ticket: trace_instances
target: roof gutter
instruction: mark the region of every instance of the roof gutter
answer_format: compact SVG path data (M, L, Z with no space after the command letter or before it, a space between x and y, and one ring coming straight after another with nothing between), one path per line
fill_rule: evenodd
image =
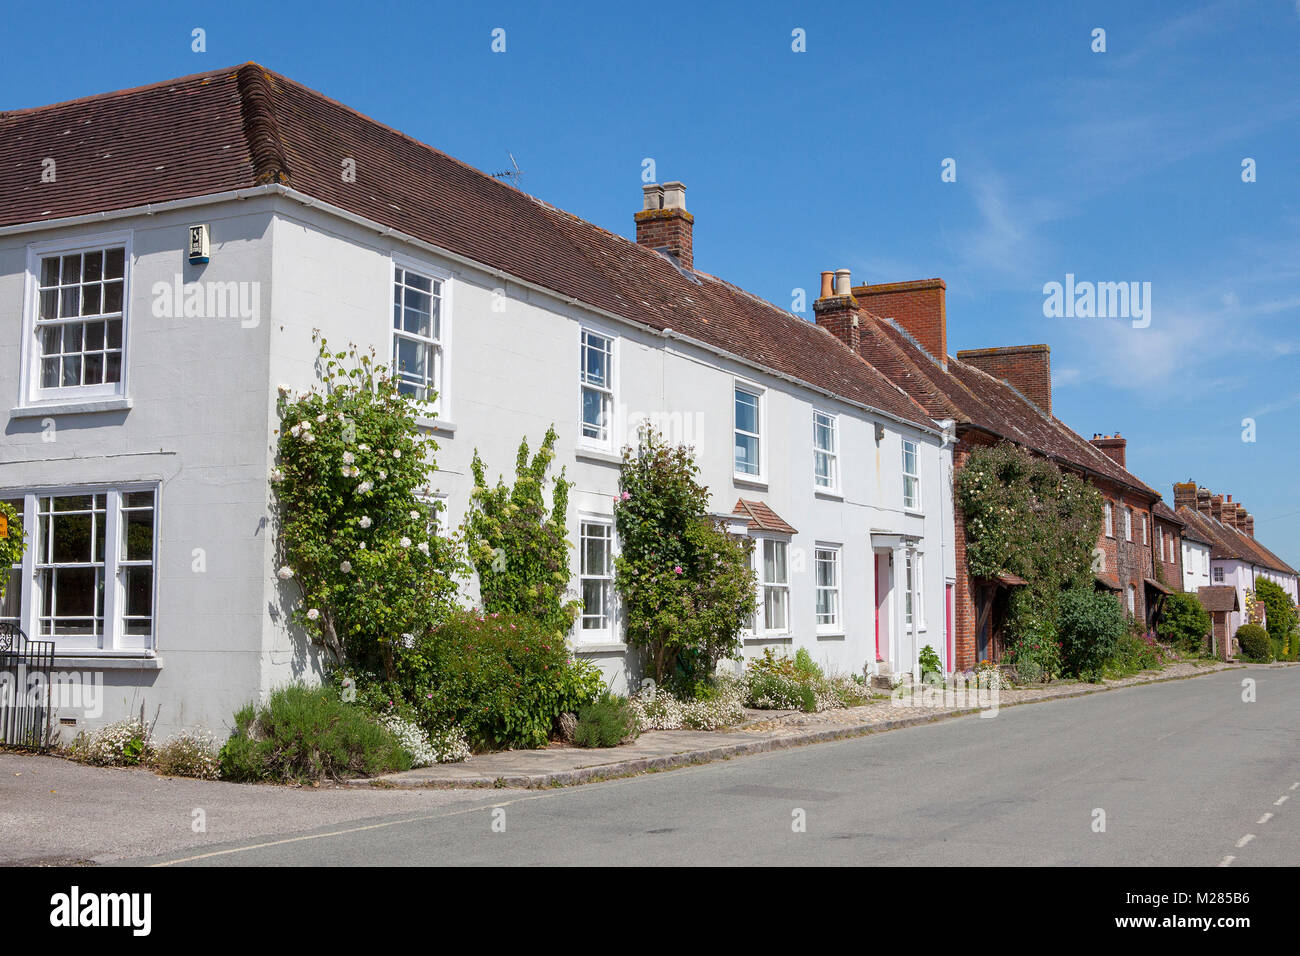
M141 216L149 216L184 209L269 195L284 189L277 184L266 184L218 193L179 199L81 215L0 226L0 238L28 233L100 223Z

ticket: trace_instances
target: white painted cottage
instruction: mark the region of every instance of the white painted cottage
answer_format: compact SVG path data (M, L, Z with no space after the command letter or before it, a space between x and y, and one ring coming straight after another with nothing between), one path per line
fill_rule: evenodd
M644 185L635 243L577 219L264 68L250 65L0 116L0 391L6 420L0 450L0 497L17 507L30 540L24 563L14 568L0 617L57 646L56 670L104 688L103 708L60 707L66 732L143 711L162 733L201 725L220 732L240 705L289 680L317 678L321 662L302 634L285 623L294 585L276 581L270 487L278 384L304 389L315 383L313 330L398 358L411 392L437 391L438 488L452 523L462 519L471 487L469 462L476 447L494 472L511 470L519 439L558 429L558 462L575 482L569 517L574 592L587 600L571 642L621 689L637 674L623 641L608 555L619 547L611 525L621 446L647 416L673 439L693 443L716 512L757 541L758 593L745 653L802 647L838 671L911 672L924 644L946 656L952 615L943 598L954 574L950 433L832 334L694 267L691 217L680 184Z

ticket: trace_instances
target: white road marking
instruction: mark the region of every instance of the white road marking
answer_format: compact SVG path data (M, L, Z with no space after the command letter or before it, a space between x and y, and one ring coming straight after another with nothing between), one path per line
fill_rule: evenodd
M1226 867L1230 865L1233 860L1235 860L1235 856L1228 855L1217 865L1221 867Z
M1241 848L1254 839L1254 834L1248 833L1236 842L1237 848Z
M1272 812L1268 812L1263 815L1256 823L1261 824L1268 822L1273 816Z
M1278 806L1287 801L1290 798L1286 795L1282 795L1273 805Z

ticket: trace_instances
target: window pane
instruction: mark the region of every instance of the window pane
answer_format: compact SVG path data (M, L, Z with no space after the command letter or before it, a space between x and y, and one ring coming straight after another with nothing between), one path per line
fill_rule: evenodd
M124 511L122 515L122 554L124 559L130 561L146 561L152 559L153 535L153 509L142 510Z
M113 249L107 250L105 254L105 278L119 278L123 277L124 271L124 248Z
M399 369L406 377L427 380L427 371L430 348L427 344L413 341L408 339L399 338L397 344Z
M53 319L58 317L58 292L56 288L40 292L40 319Z
M80 286L70 288L63 288L60 293L60 317L74 317L80 315Z
M126 606L125 615L132 618L151 618L153 595L153 570L151 566L126 567L122 571ZM143 633L149 633L148 620L143 622ZM141 633L141 631L131 631L128 621L128 633Z
M784 584L788 583L786 559L787 551L785 542L764 540L764 581L768 583Z
M60 371L61 365L59 358L43 359L41 369L41 388L54 388L59 386Z
M61 386L66 387L77 386L81 384L81 357L79 356L69 356L64 359L62 369Z
M63 257L62 264L61 284L79 283L81 279L81 254L71 254Z
M605 394L588 388L583 388L582 396L583 435L588 438L603 439L605 435L605 414L606 398Z
M83 280L89 282L98 280L102 277L103 261L103 253L100 251L86 253L84 259Z
M59 273L60 259L56 256L42 259L40 283L41 287L47 287L56 286L59 282Z
M766 592L765 609L765 628L769 630L782 631L786 629L787 609L786 605L787 597L786 591L781 588L767 588Z
M80 315L96 315L100 313L101 299L101 286L97 284L84 286L81 307Z
M109 348L117 349L121 347L122 341L122 319L109 320L106 327L107 335L107 343Z
M737 430L758 434L758 404L759 400L757 396L738 389L735 394L735 417Z
M114 314L122 311L123 291L123 284L120 281L105 283L103 297L103 314Z
M84 359L84 383L88 385L97 384L102 384L104 380L104 356L100 354L87 354Z
M735 445L735 469L738 473L759 475L759 441L756 437L737 434Z

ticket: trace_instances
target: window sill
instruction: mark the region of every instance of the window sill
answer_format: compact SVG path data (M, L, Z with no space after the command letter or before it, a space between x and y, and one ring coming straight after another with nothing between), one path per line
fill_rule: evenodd
M818 632L815 637L820 640L842 640L846 639L846 633L843 631L828 631L824 632Z
M741 637L744 644L749 644L769 642L774 642L791 643L794 636L790 633L773 633L769 634L749 635Z
M751 476L739 474L733 474L733 481L736 485L740 485L765 490L769 487L766 479L759 476Z
M904 514L908 516L922 518L926 516L924 511L913 509L905 508L904 509Z
M572 649L575 654L602 654L625 653L628 649L628 644L620 642L589 643L573 642Z
M10 412L11 419L34 418L55 415L88 414L131 410L133 406L133 400L123 397L94 400L66 402L52 402L44 404L33 404L12 408Z
M457 425L448 421L420 416L415 419L417 427L437 433L453 436L457 430Z
M94 670L127 670L156 671L164 668L162 659L150 653L113 654L109 653L93 654L83 652L79 654L74 651L63 654L56 650L53 660L54 669L67 668Z
M617 455L608 450L590 447L578 446L575 449L575 457L581 460L585 460L604 464L621 466L623 462L621 455Z
M830 499L843 502L844 498L844 494L840 491L834 489L814 487L814 493L816 497Z

